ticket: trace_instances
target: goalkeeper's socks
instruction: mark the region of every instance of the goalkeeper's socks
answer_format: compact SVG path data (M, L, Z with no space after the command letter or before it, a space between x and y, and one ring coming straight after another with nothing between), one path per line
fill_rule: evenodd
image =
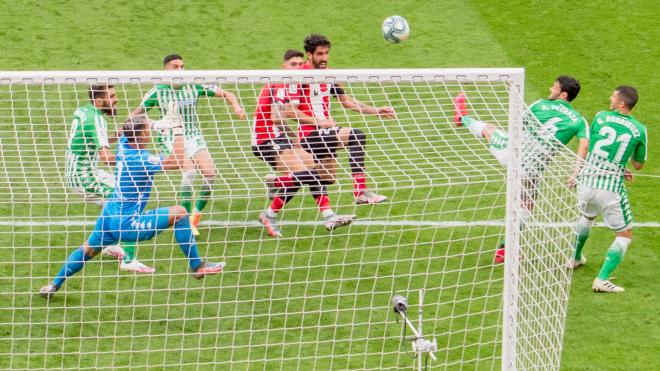
M362 195L365 190L367 189L366 182L366 175L363 173L353 173L352 175L354 191L354 197L358 197Z
M468 116L461 116L461 123L468 128L475 137L480 138L484 137L483 133L486 123L479 121Z
M57 288L61 287L67 278L73 275L78 272L84 267L84 263L93 257L86 255L82 246L81 246L70 254L66 261L61 268L57 275L53 281L53 283Z
M135 245L137 245L133 242L124 242L122 243L122 247L123 249L125 254L123 260L124 262L128 263L135 259Z
M577 261L581 260L582 256L582 250L589 236L591 228L594 222L590 220L583 216L581 216L578 221L576 225L576 237L574 246L575 252L574 259Z
M624 237L616 237L614 241L608 250L605 260L597 277L602 280L608 280L611 274L620 263L623 259L626 253L628 246L632 240Z
M174 225L174 236L182 252L189 260L189 267L194 270L202 264L202 261L199 256L195 239L192 233L189 216L188 215L178 220Z

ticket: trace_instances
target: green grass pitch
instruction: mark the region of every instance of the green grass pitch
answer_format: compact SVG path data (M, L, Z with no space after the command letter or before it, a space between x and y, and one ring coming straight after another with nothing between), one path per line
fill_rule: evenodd
M591 2L489 1L303 1L298 4L259 2L197 1L176 3L155 0L147 5L129 2L24 1L0 6L3 55L0 70L113 70L160 69L162 56L176 51L184 56L190 69L277 69L283 50L302 47L302 37L311 32L323 33L333 41L330 65L336 68L460 67L525 67L526 102L546 96L551 80L559 74L575 75L584 87L574 106L588 118L607 107L609 94L618 84L631 84L639 89L640 101L633 114L649 126L649 162L629 189L637 222L660 222L658 179L641 174L660 176L655 118L660 109L655 66L660 57L660 29L654 25L657 5L654 1ZM115 266L95 261L84 270L89 280L71 280L66 286L74 293L52 304L51 311L33 311L33 322L53 325L18 329L0 326L0 347L19 353L43 352L77 352L79 356L45 358L39 355L0 360L0 368L51 367L75 368L115 366L139 368L148 364L171 365L183 363L223 362L241 368L269 369L274 366L263 359L277 359L276 367L305 369L407 367L413 363L406 359L366 363L363 357L332 359L328 354L399 353L397 341L333 343L334 338L370 336L366 327L350 326L354 322L386 320L384 313L319 310L333 307L334 303L322 303L324 293L345 292L357 306L382 299L386 301L398 275L370 262L397 260L401 271L415 272L471 266L469 280L492 279L502 271L489 267L490 256L468 254L468 261L445 260L449 266L438 267L432 258L426 266L415 266L405 250L362 250L345 247L365 245L365 232L369 232L370 245L419 244L416 253L430 255L432 242L460 239L431 229L393 242L382 227L366 226L353 237L335 238L306 225L300 233L318 236L311 244L263 240L255 228L218 229L202 238L207 241L255 241L241 252L228 245L212 255L241 261L217 282L223 287L222 300L233 304L214 307L205 305L167 307L166 322L149 322L151 306L168 302L166 295L183 295L188 303L203 303L218 292L214 285L193 286L185 277L185 263L175 249L148 249L150 258L163 262L159 268L173 275L137 278L115 273ZM593 295L589 288L612 237L610 230L595 228L585 250L591 263L574 273L563 347L562 369L660 369L660 335L658 282L658 228L638 228L627 257L616 272L617 282L628 290L622 295ZM24 226L0 233L1 261L51 260L51 265L0 266L0 312L4 316L13 308L46 306L41 299L28 295L58 268L65 252L47 256L49 245L78 244L85 235L80 227L40 231ZM397 46L383 41L379 23L393 13L406 17L413 31L409 40ZM94 216L96 209L47 210L45 204L27 208L2 202L0 215L56 215L63 213ZM307 300L291 300L287 309L290 313L317 308L310 315L268 319L271 306L283 305L280 298L304 289ZM478 338L485 343L494 342L490 352L497 353L494 328L444 340L443 347L459 349L464 339ZM487 318L497 321L498 299L471 303L470 311L488 313ZM491 354L474 354L468 349L453 352L447 359L448 364L465 354L477 360L470 367L499 367L498 363L478 362ZM496 241L500 228L484 228L474 245ZM291 331L286 329L324 324L338 324L332 332ZM227 220L245 220L262 206L246 202L250 209L227 216ZM63 339L98 335L102 341L80 345ZM84 315L103 319L97 325L83 326L75 320ZM11 288L8 281L17 276L38 277ZM379 336L393 340L400 334L391 326ZM345 282L337 278L350 269L359 280ZM439 307L426 315L447 316L452 308ZM258 282L283 282L287 286L271 286L266 293ZM299 268L323 263L329 268L317 272ZM376 277L392 277L388 286L374 286ZM464 295L458 285L454 292L428 293L453 296ZM205 348L192 359L185 348ZM133 290L153 290L149 296L132 295ZM305 199L302 204L315 219L311 202ZM255 306L242 307L236 302L256 300ZM30 245L36 248L10 250L3 247ZM424 215L424 205L417 205L410 211ZM118 327L108 321L123 323L129 319L134 325ZM236 350L230 354L217 351L234 345ZM454 257L454 252L433 250L437 254ZM309 287L297 284L302 278L313 282ZM420 277L411 277L407 284L414 287ZM349 205L351 200L340 197L337 204ZM119 307L108 318L107 306ZM128 362L127 353L142 354ZM484 215L482 219L497 219L502 215ZM218 202L212 207L222 209L229 207ZM312 347L306 346L311 339L320 342ZM443 279L466 279L458 274ZM327 253L339 247L343 254ZM402 210L386 208L395 215ZM0 123L5 131L11 124ZM426 197L422 185L419 196Z

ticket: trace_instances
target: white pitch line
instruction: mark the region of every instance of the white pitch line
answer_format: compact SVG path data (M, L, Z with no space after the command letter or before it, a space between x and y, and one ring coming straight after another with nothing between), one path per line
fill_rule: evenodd
M443 228L466 227L500 227L504 226L504 222L500 220L455 221L416 221L404 220L400 221L370 220L356 220L352 225L362 226L415 227L430 227ZM59 221L14 221L0 220L0 226L7 227L45 227L62 226L66 227L87 226L94 226L95 220L79 220ZM262 225L257 221L202 221L201 226L230 227L257 227ZM287 220L279 222L280 224L287 225L311 226L322 225L322 221L299 221ZM633 224L635 228L660 228L660 222L636 222ZM569 221L564 223L555 223L551 226L564 227L571 227L575 224ZM604 227L604 223L596 223L595 227ZM550 226L551 224L535 224L541 225ZM534 223L529 225L534 227Z

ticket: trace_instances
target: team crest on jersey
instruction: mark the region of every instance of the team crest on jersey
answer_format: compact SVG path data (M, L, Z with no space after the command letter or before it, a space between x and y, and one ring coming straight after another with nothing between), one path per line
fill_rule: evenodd
M157 165L160 163L160 159L159 157L154 155L150 155L147 159L147 160L150 164Z

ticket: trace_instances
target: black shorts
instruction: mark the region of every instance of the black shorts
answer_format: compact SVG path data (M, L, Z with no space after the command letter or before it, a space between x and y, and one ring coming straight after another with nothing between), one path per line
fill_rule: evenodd
M301 145L304 150L314 156L315 160L321 160L325 158L334 157L337 150L341 145L338 136L341 127L335 127L333 128L325 128L316 130L307 135L305 138L301 139Z
M290 140L286 137L281 137L265 141L257 145L252 146L252 151L255 156L269 164L271 167L275 168L280 152L288 149L292 149L293 145Z

